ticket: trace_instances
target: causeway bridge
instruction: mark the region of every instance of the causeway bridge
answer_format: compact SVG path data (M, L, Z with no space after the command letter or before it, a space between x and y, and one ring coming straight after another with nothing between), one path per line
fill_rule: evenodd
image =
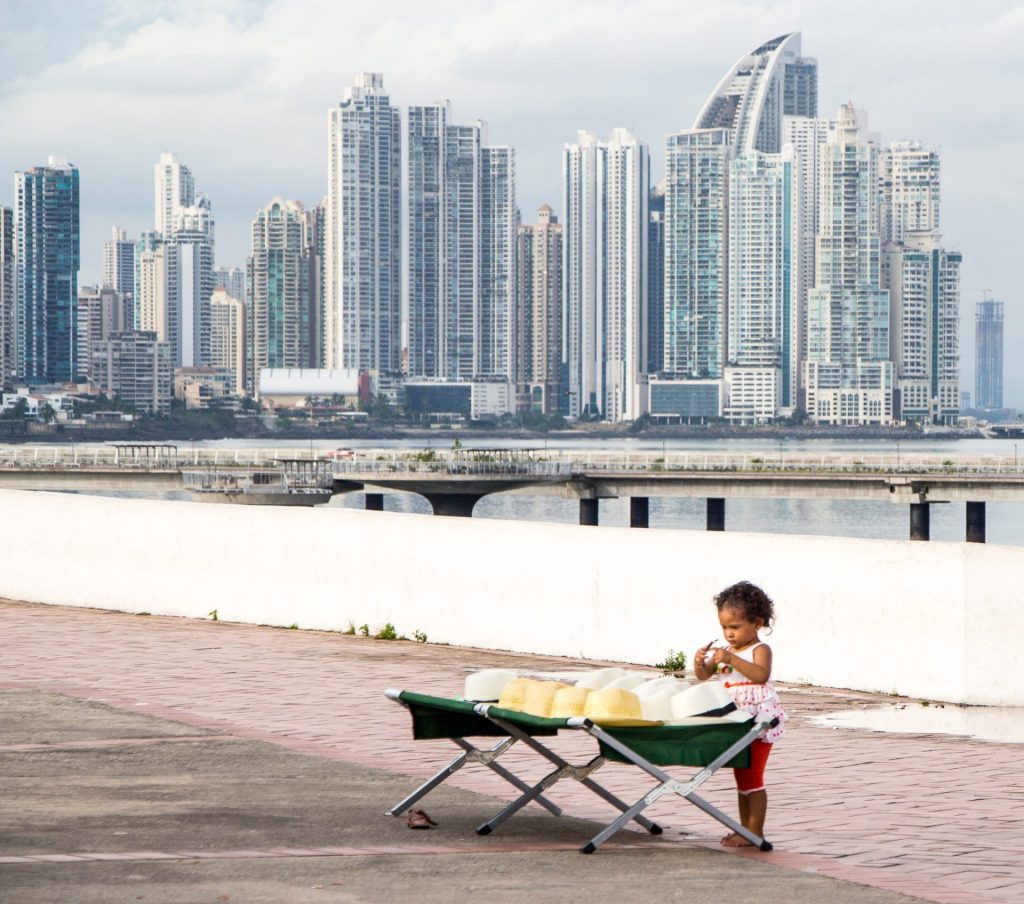
M413 451L392 449L286 450L186 448L167 444L129 443L93 445L0 446L0 488L81 492L114 491L183 491L189 475L213 470L243 474L278 469L305 459L328 474L332 493L364 492L367 509L384 510L384 491L412 492L426 497L436 515L471 516L477 500L492 493L552 495L578 500L580 525L598 525L601 499L630 498L630 525L641 529L649 525L649 501L652 496L705 498L707 530L724 530L728 498L820 498L886 501L908 507L910 539L927 540L930 536L930 505L952 502L966 502L965 538L971 542L985 542L985 504L990 501L1024 502L1024 461L1005 456L879 453L865 454L774 451L757 453L699 452L633 453L535 449L462 449Z

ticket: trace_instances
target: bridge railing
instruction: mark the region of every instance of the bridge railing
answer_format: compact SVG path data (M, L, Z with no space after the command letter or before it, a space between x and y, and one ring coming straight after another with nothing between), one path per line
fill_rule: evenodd
M812 474L993 475L1024 478L1024 456L888 452L853 453L768 450L754 452L654 451L634 452L555 449L503 454L504 450L485 450L335 449L198 448L170 447L128 450L111 445L73 444L59 445L0 445L0 470L69 470L96 469L178 471L190 468L278 468L286 460L330 461L337 476L384 472L409 474L524 475L563 479L578 473L668 473L703 472Z

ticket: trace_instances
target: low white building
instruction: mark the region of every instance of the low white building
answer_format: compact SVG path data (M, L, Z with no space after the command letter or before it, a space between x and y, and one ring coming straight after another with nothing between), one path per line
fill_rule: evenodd
M728 367L724 369L725 401L723 416L731 423L741 425L759 425L771 423L778 413L781 376L779 368L749 367Z
M274 406L292 407L310 398L331 398L335 396L354 399L359 393L359 372L353 369L272 368L260 368L258 380L258 398Z

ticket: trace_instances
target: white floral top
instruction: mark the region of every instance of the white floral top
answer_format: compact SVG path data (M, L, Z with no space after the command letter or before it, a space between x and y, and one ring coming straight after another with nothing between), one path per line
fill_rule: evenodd
M757 722L769 721L775 718L780 719L780 724L764 733L760 739L768 743L773 743L782 737L787 716L783 710L775 688L771 679L764 683L751 682L739 672L728 666L722 666L719 671L719 677L730 696L738 708L752 715ZM763 644L757 643L742 652L733 651L733 655L753 663L753 651Z

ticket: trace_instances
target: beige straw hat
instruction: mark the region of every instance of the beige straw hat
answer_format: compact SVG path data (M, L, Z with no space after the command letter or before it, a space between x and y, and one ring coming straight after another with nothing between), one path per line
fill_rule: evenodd
M531 679L516 678L505 684L498 701L498 707L511 710L522 711L525 704L527 690L530 685L537 682Z
M541 681L537 680L530 683L526 688L522 708L523 713L546 718L551 715L552 701L557 691L571 687L566 683L554 681Z
M575 686L565 686L556 691L551 703L550 718L568 718L583 717L586 700L591 692L590 688Z
M633 692L623 689L604 689L592 691L588 696L584 708L584 716L599 725L620 726L653 726L661 723L644 719L639 698Z

